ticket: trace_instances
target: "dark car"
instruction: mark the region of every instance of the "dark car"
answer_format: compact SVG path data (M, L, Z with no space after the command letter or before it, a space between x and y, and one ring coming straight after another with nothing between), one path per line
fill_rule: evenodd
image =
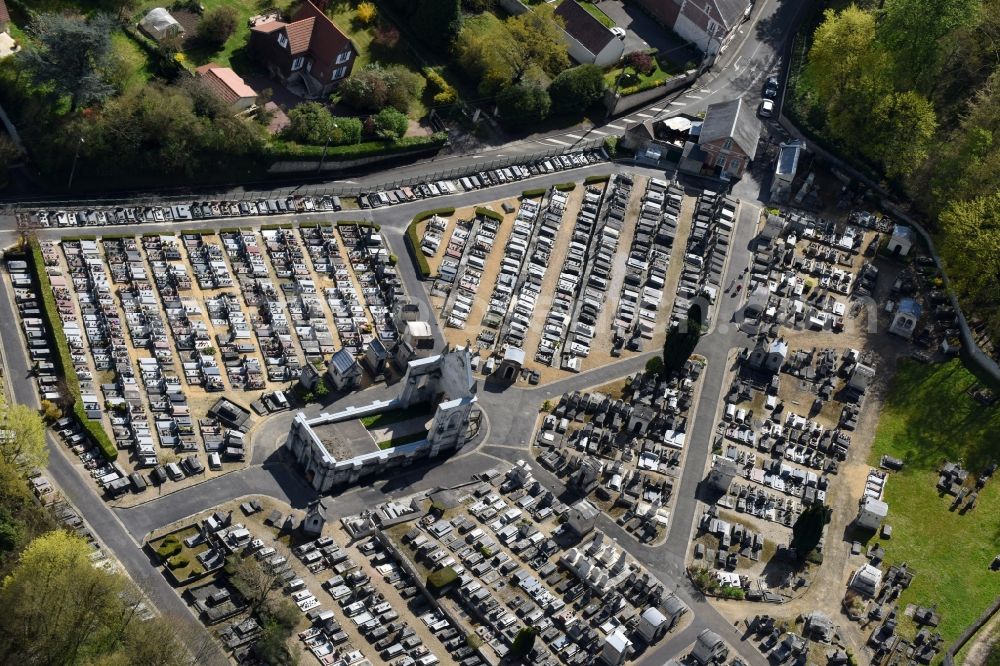
M777 97L779 85L777 77L772 76L767 79L763 91L763 96L769 99L773 99Z

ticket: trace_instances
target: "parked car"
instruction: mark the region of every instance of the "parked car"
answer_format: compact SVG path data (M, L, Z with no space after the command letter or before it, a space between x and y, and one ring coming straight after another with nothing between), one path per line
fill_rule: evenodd
M626 31L622 28L618 26L613 26L615 27L610 28L611 32L619 39L624 41L627 35Z
M773 100L769 99L764 99L761 103L759 111L759 115L764 118L769 118L773 116L774 112L775 105Z
M771 76L766 81L763 91L763 95L765 98L772 99L776 98L778 93L779 83L777 77Z

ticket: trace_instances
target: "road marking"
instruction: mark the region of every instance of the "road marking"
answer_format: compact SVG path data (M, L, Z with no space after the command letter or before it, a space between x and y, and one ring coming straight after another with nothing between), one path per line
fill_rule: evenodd
M553 138L547 138L546 140L563 146L567 146L571 145L570 143L566 142Z
M703 93L711 94L712 91L710 89L706 88L703 88L699 90Z
M678 102L674 101L675 102L669 102L670 106L686 106L687 104L682 102Z
M607 134L607 132L605 132L595 128L596 129L591 129L590 132L595 134L602 135L602 136Z
M637 118L642 118L646 119L651 118L654 116L651 114L644 113L641 113L637 114Z
M702 97L691 94L688 94L683 97L699 100L703 98Z
M574 134L569 134L569 133L564 136L578 140L582 139L584 137Z
M660 113L665 109L661 108L652 108L651 111L655 113Z
M624 130L624 127L619 126L612 124L610 124L606 126L606 127L617 130Z

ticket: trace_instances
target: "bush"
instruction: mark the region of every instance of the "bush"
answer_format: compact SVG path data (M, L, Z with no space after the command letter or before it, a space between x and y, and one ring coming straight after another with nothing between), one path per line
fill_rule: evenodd
M665 85L669 79L665 80L655 80L651 79L635 85L621 88L619 90L619 96L625 96L632 95Z
M628 66L637 72L644 75L648 75L655 70L656 65L651 55L641 51L636 51L627 55L625 60Z
M373 44L388 50L394 49L398 43L400 38L400 33L398 29L389 24L379 24L374 30Z
M554 188L559 191L564 192L573 191L577 184L570 182L568 183L563 183L554 185Z
M362 123L359 118L351 117L333 117L334 127L331 136L331 142L335 145L348 145L360 143L362 134Z
M547 91L537 84L523 82L512 85L500 92L496 99L499 113L503 122L513 126L521 126L539 122L547 117L551 108L551 100Z
M453 583L458 579L458 575L454 569L449 566L437 570L429 574L427 578L427 589L433 594L440 594L445 588Z
M198 39L216 48L220 47L235 33L239 19L238 13L233 7L223 5L207 12L199 23L196 30Z
M351 77L342 83L339 89L340 99L357 110L376 112L390 106L403 114L408 112L412 104L419 98L423 91L424 81L420 75L400 65L383 67L374 62L359 71L353 72Z
M582 112L599 99L604 92L605 84L602 68L592 64L584 64L562 71L552 82L548 90L551 99L553 112L566 114Z
M433 97L434 103L438 105L445 105L453 103L457 100L457 92L438 72L428 66L422 70L427 80L432 87Z
M607 183L610 179L610 175L594 175L588 176L583 180L585 185L601 183Z
M62 411L60 407L54 403L48 400L41 400L41 408L44 419L50 423L56 421L62 417Z
M662 358L659 356L655 356L650 358L645 365L645 371L648 373L658 375L664 373L664 364Z
M524 190L521 194L522 198L536 198L540 197L544 195L546 191L544 188L535 188L533 189Z
M322 144L332 137L334 129L334 119L328 110L321 104L317 102L307 102L296 107L288 113L290 123L284 134L293 140L309 144Z
M168 536L157 546L156 551L157 555L163 560L167 560L181 552L182 545L176 536Z
M402 113L392 107L386 107L379 112L375 117L375 128L377 136L384 139L392 140L396 140L404 136L408 128L409 122L407 117Z
M499 222L503 222L503 215L491 209L484 207L478 207L474 210L477 216L484 216Z
M718 593L722 598L736 600L745 600L745 593L743 588L725 585L721 587Z
M419 223L435 215L446 216L454 215L455 208L441 208L422 212L415 216L407 228L407 233L406 237L411 253L415 260L418 271L424 280L429 278L431 274L430 268L426 258L419 248L421 239L417 231Z
M328 161L356 159L414 151L427 152L435 151L447 143L447 136L444 132L428 136L404 137L395 141L372 140L350 145L334 146L327 149L326 153ZM290 160L319 159L323 153L323 146L274 141L268 148L268 154L271 159L278 160L285 159Z
M355 16L358 21L364 25L367 25L373 22L377 14L376 6L372 2L364 1L359 4L355 12Z
M186 557L176 555L167 559L167 566L171 569L177 569L185 567L190 564L190 560Z

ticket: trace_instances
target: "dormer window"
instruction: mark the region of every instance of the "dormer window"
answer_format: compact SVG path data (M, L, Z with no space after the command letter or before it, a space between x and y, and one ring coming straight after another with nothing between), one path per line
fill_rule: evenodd
M291 70L294 71L301 69L304 63L304 56L299 56L295 57L291 65Z
M731 138L727 138L724 143L723 148L726 150L730 150L732 146L732 142L733 143Z
M352 49L348 48L342 52L337 56L336 60L336 64L344 64L350 59L351 55L351 50Z
M284 48L287 48L289 43L287 36L282 32L278 32L277 38L279 45Z

